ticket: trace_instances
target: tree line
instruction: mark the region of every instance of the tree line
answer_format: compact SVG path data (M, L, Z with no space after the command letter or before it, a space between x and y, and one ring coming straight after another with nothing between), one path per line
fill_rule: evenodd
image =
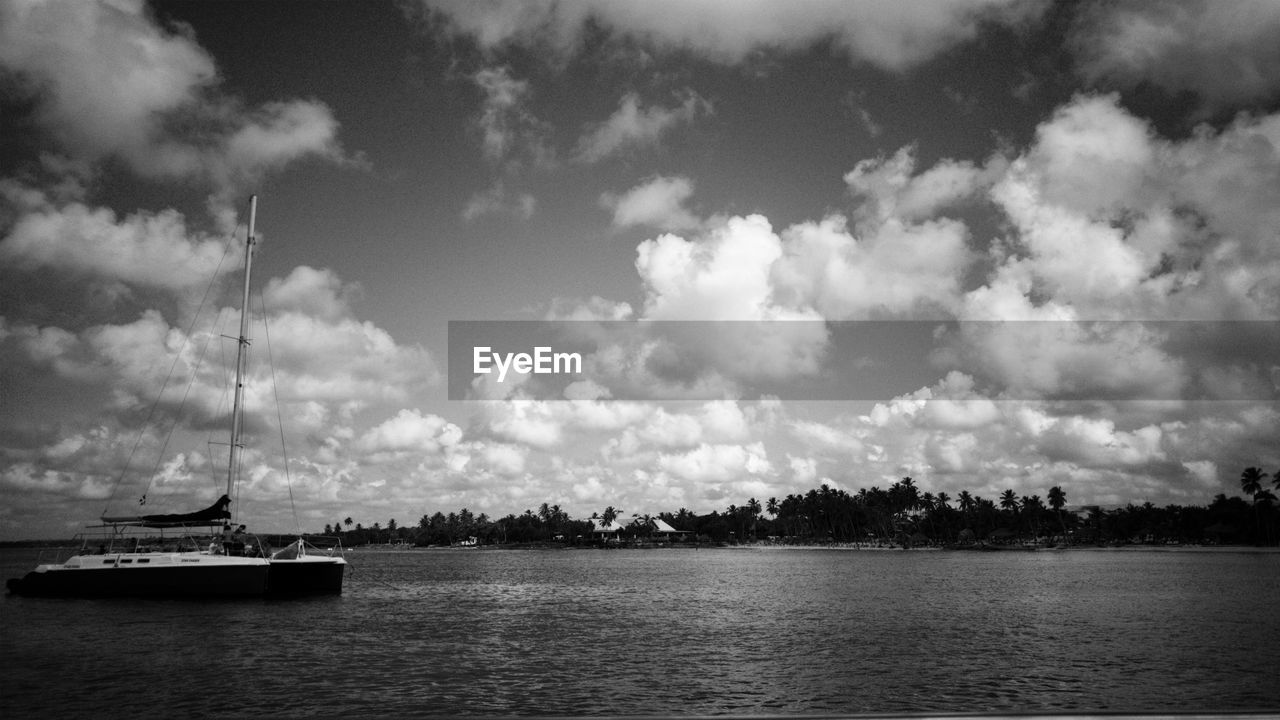
M1244 469L1240 481L1243 497L1218 494L1205 506L1169 504L1160 508L1149 502L1108 509L1087 505L1067 510L1067 494L1060 485L1048 488L1043 498L1038 493L1019 497L1011 488L994 498L985 498L963 489L953 499L947 492L921 492L911 477L905 477L886 488L872 487L850 492L825 484L804 492L760 501L755 498L701 515L685 509L655 514L632 513L610 506L586 519L572 519L559 505L544 503L534 509L496 519L466 510L422 516L415 526L401 526L393 519L366 527L349 517L324 527L324 535L338 535L346 545L379 544L438 545L536 543L578 544L596 542L602 538L592 533L597 520L607 526L616 521L623 528L617 538L644 542L658 534L658 518L682 533L666 540L730 543L770 542L929 545L999 544L1032 542L1045 544L1200 543L1274 545L1280 542L1280 513L1272 487L1280 491L1280 471L1272 477L1255 466Z

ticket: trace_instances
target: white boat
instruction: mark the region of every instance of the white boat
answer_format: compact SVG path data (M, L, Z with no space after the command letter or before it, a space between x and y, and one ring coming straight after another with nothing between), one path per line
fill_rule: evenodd
M11 578L7 584L10 593L34 596L147 596L213 598L340 594L346 562L339 547L320 551L300 537L276 552L234 526L230 509L241 452L243 386L248 340L247 312L255 236L256 196L251 198L245 251L244 278L236 367L229 464L226 493L206 509L189 513L102 517L96 537L86 537L79 552L59 561L40 564L22 578Z

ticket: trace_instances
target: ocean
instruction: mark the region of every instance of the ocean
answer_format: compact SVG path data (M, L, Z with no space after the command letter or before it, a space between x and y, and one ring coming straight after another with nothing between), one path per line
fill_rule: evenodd
M534 716L679 715L1280 710L1276 660L1280 653L1280 553L1253 551L1074 550L1023 552L884 551L760 548L650 550L359 550L352 552L343 596L285 601L82 600L5 597L0 603L0 715L6 718L155 716L202 717ZM19 576L35 564L36 550L0 550L3 576Z

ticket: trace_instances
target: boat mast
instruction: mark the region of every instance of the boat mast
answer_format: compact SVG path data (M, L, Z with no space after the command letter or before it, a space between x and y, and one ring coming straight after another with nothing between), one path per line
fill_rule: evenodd
M244 268L243 291L237 353L229 464L226 493L228 498L233 498L234 484L243 445L240 437L242 430L242 413L241 408L243 400L244 373L247 362L248 334L248 312L252 258L255 241L255 227L257 198L255 194L250 200Z

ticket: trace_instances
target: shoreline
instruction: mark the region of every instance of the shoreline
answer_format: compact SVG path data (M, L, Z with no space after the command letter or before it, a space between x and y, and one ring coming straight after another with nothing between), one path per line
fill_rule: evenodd
M1238 553L1257 554L1280 554L1280 547L1271 546L1224 545L1212 546L1190 545L1129 545L1107 546L1087 545L1046 547L1036 546L998 545L951 547L941 546L921 546L908 548L880 545L859 545L851 543L824 543L802 544L760 543L731 545L685 543L681 544L599 545L508 544L468 546L430 546L414 547L370 545L347 548L346 552L380 552L504 551L636 550L686 550L781 551L904 552L1016 553L1037 552L1042 553L1090 551L1113 552L1190 553L1223 554Z
M1146 545L1142 544L1049 546L1021 545L969 545L965 546L925 545L910 547L849 543L790 543L762 542L742 544L701 543L691 542L681 543L567 544L538 542L483 545L425 546L393 545L362 545L343 548L344 552L377 553L439 551L551 551L604 549L611 550L679 550L790 551L899 552L1004 552L1008 553L1101 551L1106 552L1280 554L1280 546L1224 545ZM45 550L69 547L76 544L63 541L0 541L0 549L24 549Z

